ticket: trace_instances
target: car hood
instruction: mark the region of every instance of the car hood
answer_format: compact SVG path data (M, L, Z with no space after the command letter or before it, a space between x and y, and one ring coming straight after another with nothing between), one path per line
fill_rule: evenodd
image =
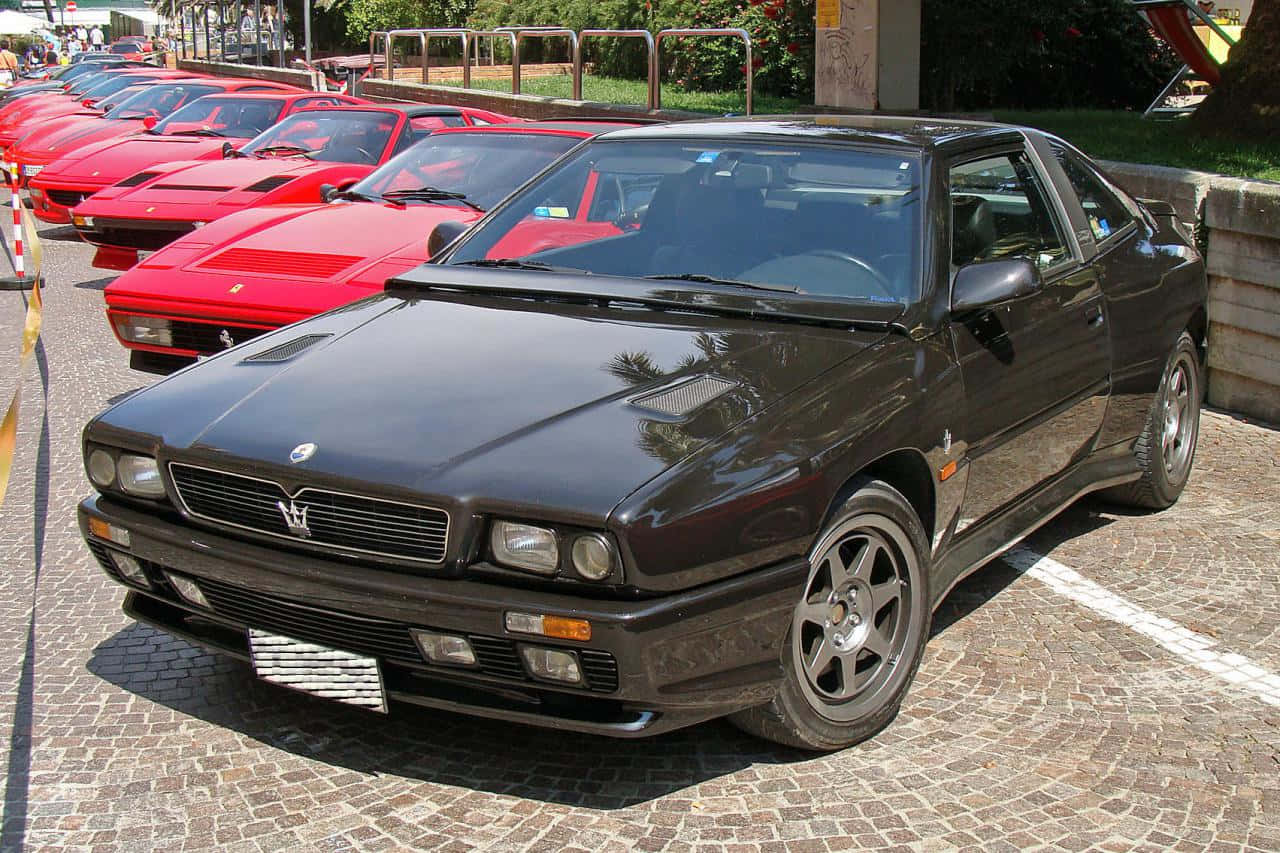
M114 183L152 166L171 162L219 157L224 143L228 142L237 147L247 140L235 138L226 138L137 134L122 139L114 138L78 146L50 164L43 174L46 179L53 177L70 180L81 179L101 183Z
M455 292L418 296L384 293L256 339L169 378L116 406L89 427L89 440L148 441L162 447L161 455L318 485L432 498L463 512L494 510L551 512L566 520L601 523L621 500L664 469L885 336L886 332L751 320L743 316L685 314ZM718 396L682 415L665 414L636 399L698 377L712 377ZM245 359L307 335L329 335L284 362L249 362ZM318 445L313 458L290 466L289 452L306 441Z
M273 158L253 158L186 163L179 168L164 170L161 177L115 196L118 200L142 203L161 203L216 204L267 178L275 177L292 179L319 173L336 164L312 161L301 157ZM177 191L165 187L180 187ZM254 193L259 197L266 194Z
M86 144L113 139L135 133L143 129L140 121L114 119L108 120L99 115L76 115L45 124L22 137L11 151L11 156L22 158L26 162L50 162Z

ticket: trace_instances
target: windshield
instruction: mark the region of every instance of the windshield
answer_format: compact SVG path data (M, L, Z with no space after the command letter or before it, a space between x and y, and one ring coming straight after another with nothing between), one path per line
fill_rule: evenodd
M710 142L683 140L594 142L518 194L493 217L477 227L447 259L449 264L520 260L615 276L669 278L774 288L876 301L912 302L920 297L918 264L921 228L920 163L916 156L847 147L717 140Z
M399 117L391 112L310 110L294 114L270 128L247 144L242 151L260 156L285 156L305 154L316 160L374 165L385 149Z
M276 122L284 105L283 101L263 98L223 97L209 95L193 101L189 98L186 105L177 110L155 126L151 132L158 134L200 134L242 138L251 138L261 133Z
M386 193L405 202L419 201L423 203L446 201L427 192L417 199L411 197L414 190L436 190L464 195L467 202L485 209L492 206L581 140L576 137L531 133L461 132L432 136L397 156L356 185L352 192L371 197L379 197Z
M109 53L121 55L140 53L140 45L135 42L120 42L110 46Z
M78 78L70 84L66 91L67 94L73 97L79 97L94 87L112 78L115 74L105 71L94 70L92 73L86 74Z
M106 112L110 111L117 106L132 99L136 95L146 90L153 85L148 81L127 86L112 94L102 98L94 104L93 108Z
M144 78L130 75L108 75L105 79L95 82L89 87L78 93L77 97L83 99L94 98L99 99L119 91L127 86L139 84ZM73 92L79 87L73 87Z
M126 100L121 101L104 116L109 119L140 119L150 116L158 118L166 116L182 105L202 96L219 91L218 87L207 85L175 84L150 85Z

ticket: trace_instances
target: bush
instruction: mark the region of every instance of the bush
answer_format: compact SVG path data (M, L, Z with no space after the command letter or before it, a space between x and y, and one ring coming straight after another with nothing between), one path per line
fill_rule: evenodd
M1127 0L974 0L961 4L949 0L924 0L922 27L922 107L942 111L989 108L1141 108L1147 105L1180 64L1163 43L1155 39Z
M346 20L346 36L350 41L367 46L369 34L374 31L404 28L445 27L463 26L474 5L474 0L349 0L344 5Z

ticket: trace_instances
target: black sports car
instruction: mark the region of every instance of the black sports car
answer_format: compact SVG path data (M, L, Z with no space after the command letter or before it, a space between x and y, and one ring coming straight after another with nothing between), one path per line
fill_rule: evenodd
M259 338L173 376L109 409L85 428L83 453L96 494L81 505L81 529L107 574L128 588L124 609L135 618L249 661L263 679L384 711L388 698L534 724L623 736L646 735L726 714L752 733L807 748L835 749L871 735L894 716L918 666L934 609L954 584L1084 493L1107 488L1111 500L1158 509L1177 500L1192 467L1201 395L1206 287L1203 260L1166 203L1134 201L1067 143L1026 128L942 120L821 116L703 121L616 131L576 148L467 231L440 225L437 260L387 283L386 292Z

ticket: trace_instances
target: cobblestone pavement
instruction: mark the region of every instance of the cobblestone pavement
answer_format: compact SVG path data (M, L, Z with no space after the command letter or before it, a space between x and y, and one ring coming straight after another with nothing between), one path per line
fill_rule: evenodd
M90 489L81 472L77 437L84 422L111 400L152 380L129 370L103 319L100 291L107 281L88 266L90 252L63 229L44 229L49 271L44 342L27 385L14 483L0 517L0 729L6 754L3 847L94 849L461 849L713 850L881 848L1030 848L1280 850L1280 707L1193 655L1234 662L1264 688L1280 671L1280 431L1214 412L1205 416L1195 477L1179 505L1161 514L1115 513L1088 501L1074 506L1029 541L1027 550L995 563L954 590L941 608L918 680L898 718L873 741L820 758L760 743L718 721L639 743L581 737L400 707L385 719L261 685L246 668L130 622L118 610L122 594L95 568L75 529L74 506ZM20 294L0 295L0 396L11 392L22 308ZM1113 593L1066 595L1051 583L1058 565ZM1145 632L1132 626L1135 612L1173 621ZM1196 639L1188 649L1158 637L1183 629Z

